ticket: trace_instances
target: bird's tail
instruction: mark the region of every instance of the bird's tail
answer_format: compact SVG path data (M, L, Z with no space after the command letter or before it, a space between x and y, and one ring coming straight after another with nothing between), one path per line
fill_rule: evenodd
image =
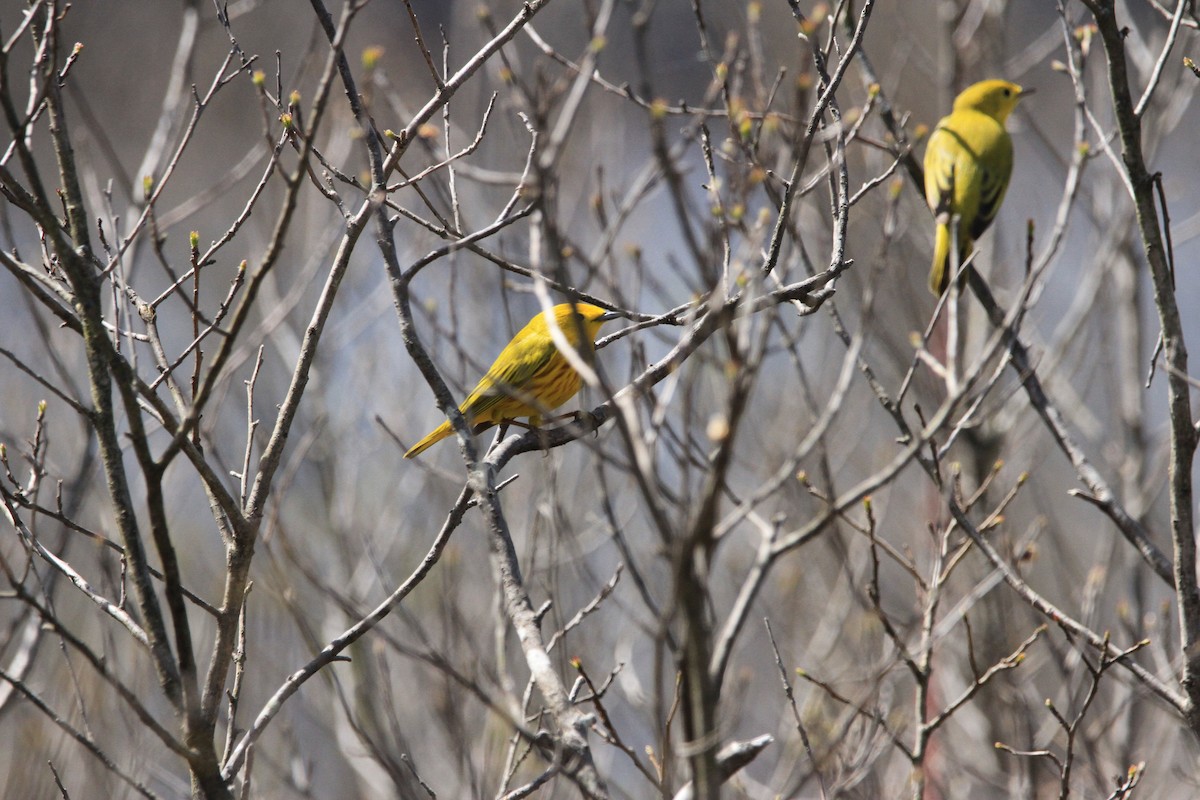
M452 435L453 429L448 419L415 444L405 453L404 458L409 459L413 458L420 454L434 444Z
M948 286L950 262L951 237L948 225L940 222L936 226L934 253L929 278L929 288L935 296L940 296Z
M963 232L960 237L957 263L951 263L952 238L949 226L939 221L936 229L934 255L929 277L929 287L934 296L939 296L947 290L952 270L962 267L973 250L973 240ZM960 288L965 285L966 277L964 272L959 281Z

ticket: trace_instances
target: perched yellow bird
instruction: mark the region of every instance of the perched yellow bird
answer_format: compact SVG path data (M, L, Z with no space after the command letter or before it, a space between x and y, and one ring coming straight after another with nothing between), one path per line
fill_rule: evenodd
M583 303L564 303L537 315L506 345L487 372L459 407L470 428L477 432L493 425L527 416L531 425L538 426L544 413L557 408L576 394L582 386L580 376L558 349L551 336L551 320L572 347L586 359L594 352L595 339L602 325L619 315L596 306ZM453 429L448 419L408 450L403 457L412 459L437 442L452 435Z
M957 233L959 264L970 254L974 241L985 231L996 215L1008 186L1013 164L1013 146L1004 124L1020 99L1033 92L1008 81L992 79L973 84L956 97L951 114L941 119L928 140L924 161L926 201L937 219L934 253L929 279L930 290L939 295L947 288L952 265L950 255L952 239L950 224L956 214L959 219Z

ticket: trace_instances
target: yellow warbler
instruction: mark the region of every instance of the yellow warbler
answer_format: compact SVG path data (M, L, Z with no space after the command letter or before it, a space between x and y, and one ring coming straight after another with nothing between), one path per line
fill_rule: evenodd
M603 323L618 316L594 305L564 303L537 315L506 345L487 372L459 407L470 428L477 432L493 425L527 416L532 426L539 426L543 414L561 405L576 394L582 386L580 376L558 349L551 336L551 323L557 327L571 346L585 358L594 352L595 339ZM437 442L454 434L448 419L405 453L405 458L413 458Z
M926 200L937 219L934 253L929 279L930 288L936 295L944 291L949 283L952 217L959 217L957 232L959 264L970 254L974 240L983 233L995 217L1008 186L1013 164L1013 147L1004 124L1020 99L1033 92L1008 81L987 80L968 86L954 101L952 113L940 120L928 141L924 161Z

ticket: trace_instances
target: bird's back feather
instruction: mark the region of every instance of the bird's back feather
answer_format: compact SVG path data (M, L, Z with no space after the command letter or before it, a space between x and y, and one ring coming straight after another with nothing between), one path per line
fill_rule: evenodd
M930 273L930 288L936 295L944 291L949 279L952 232L949 227L954 216L958 217L958 257L960 262L969 255L974 241L983 233L994 219L1004 197L1011 175L1013 156L1011 139L1000 119L975 108L957 108L940 121L928 142L925 158L925 189L927 202L937 217L938 225L935 237L934 257Z
M539 425L543 414L563 404L579 391L582 382L580 376L556 345L551 330L551 319L571 347L586 357L593 353L595 337L607 316L602 308L586 304L560 304L547 313L538 314L514 336L497 357L490 368L458 408L474 431L526 416L534 426ZM404 454L407 459L413 457L453 433L448 419Z

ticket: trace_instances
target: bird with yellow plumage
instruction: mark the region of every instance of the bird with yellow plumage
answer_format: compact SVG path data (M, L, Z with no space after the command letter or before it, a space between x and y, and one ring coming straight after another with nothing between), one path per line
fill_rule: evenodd
M956 97L951 113L939 121L928 142L924 162L925 199L937 218L933 259L929 277L930 290L939 295L947 288L952 267L951 255L952 241L957 238L959 265L971 253L974 243L995 218L1008 187L1013 165L1013 145L1004 124L1020 100L1033 92L1009 81L993 79L971 85ZM951 231L951 223L957 217L957 231Z
M600 307L584 303L563 303L537 315L506 345L483 377L458 408L474 432L527 416L532 427L539 426L544 414L563 404L580 391L582 381L580 375L555 344L551 326L559 330L568 345L587 360L594 351L595 339L604 323L619 316ZM404 458L412 458L454 433L451 423L447 420L406 451Z

